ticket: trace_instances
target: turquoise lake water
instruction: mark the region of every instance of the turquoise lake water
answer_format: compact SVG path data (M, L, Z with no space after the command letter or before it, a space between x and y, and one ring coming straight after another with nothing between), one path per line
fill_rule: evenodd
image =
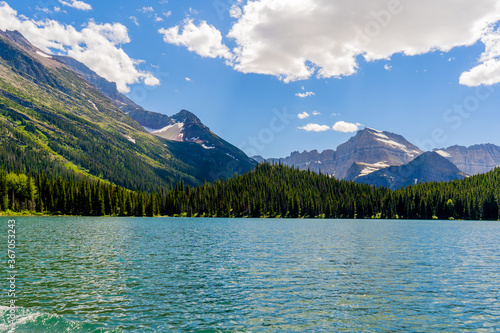
M437 331L488 332L500 330L500 222L340 220L293 220L47 217L16 217L18 314L15 332L282 332L304 331L308 332L357 331L385 332L393 331L433 332ZM0 331L15 331L6 322L9 300L7 296L7 244L2 241L4 284L0 298ZM0 217L4 234L7 240L7 217Z

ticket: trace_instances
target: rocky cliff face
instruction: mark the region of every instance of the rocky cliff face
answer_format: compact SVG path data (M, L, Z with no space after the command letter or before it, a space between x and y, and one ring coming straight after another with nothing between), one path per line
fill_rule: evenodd
M468 174L473 175L487 172L500 165L500 147L492 144L482 144L480 145L475 145L468 147L460 146L456 145L445 149L436 150L437 153L446 158L458 167L459 169Z
M426 152L407 164L399 166L392 166L371 173L366 175L358 176L355 180L356 182L378 186L382 186L393 189L424 182L435 182L448 181L465 178L467 175L461 171L453 164L445 158L435 152Z

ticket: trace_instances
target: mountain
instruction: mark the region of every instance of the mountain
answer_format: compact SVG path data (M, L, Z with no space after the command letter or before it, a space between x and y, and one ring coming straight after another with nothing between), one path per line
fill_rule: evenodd
M449 148L434 150L439 154L449 160L461 170L470 175L485 173L500 165L500 147L492 144L481 144L479 145L475 145L468 147L460 146L456 145Z
M192 185L227 177L253 169L254 162L241 152L231 150L207 149L200 143L168 140L149 133L135 120L123 111L141 108L121 94L115 94L116 86L108 83L83 65L69 59L49 55L29 43L20 33L13 31L0 31L0 166L3 170L37 174L44 173L54 177L61 176L68 178L85 176L110 182L132 189L158 189L180 180ZM182 111L178 117L194 117Z
M281 159L270 159L267 161L276 161L305 170L309 169L312 171L326 173L333 175L339 179L343 179L347 178L352 179L362 174L366 174L390 166L396 166L405 164L409 162L419 155L423 153L419 148L409 142L402 136L389 132L384 132L369 128L358 131L356 135L343 144L339 145L336 150L326 150L320 153L316 150L308 152L294 152L288 157ZM351 167L354 163L358 163L356 172ZM254 159L259 160L259 156L255 156Z
M407 164L399 166L391 166L371 173L366 175L362 175L355 178L355 182L360 183L386 187L392 189L396 189L410 185L426 182L444 182L464 178L468 175L458 169L455 165L439 154L435 152L427 152L422 154Z
M409 162L419 155L423 153L419 148L409 142L400 135L384 131L384 132L368 128L360 131L352 138L337 148L335 162L337 171L336 174L339 178L345 178L350 167L355 162L365 163L365 167L361 171L361 173L369 173L388 166L396 166L405 164Z
M102 93L110 99L119 108L143 127L147 131L154 135L171 141L182 142L192 142L196 143L206 150L211 150L212 163L219 164L223 169L228 165L236 170L245 171L252 170L256 164L254 160L250 158L241 150L222 139L205 126L197 116L186 110L182 110L178 113L172 116L168 116L164 114L145 110L117 90L116 84L108 81L98 75L83 64L70 57L62 56L56 56L56 58L71 68L84 78ZM216 179L215 175L220 174L227 176L226 170L211 172L214 176L211 180ZM216 161L223 161L222 165Z

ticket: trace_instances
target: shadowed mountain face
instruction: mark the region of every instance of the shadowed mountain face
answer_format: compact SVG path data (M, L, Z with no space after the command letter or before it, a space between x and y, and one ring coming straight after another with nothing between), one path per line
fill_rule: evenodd
M339 145L336 151L332 150L326 150L321 153L315 150L308 152L294 152L288 157L280 159L270 159L270 161L279 161L284 164L297 167L301 169L331 174L339 179L343 179L349 176L353 178L361 174L365 174L390 166L406 164L422 153L420 149L401 136L393 133L379 131L369 128L358 131L356 135L343 144ZM349 170L353 163L359 163L358 173L352 175L353 169L349 175ZM256 155L255 159L260 160Z
M395 189L424 182L435 182L448 181L465 178L466 174L458 169L457 167L445 158L434 152L426 152L407 164L399 166L392 166L371 173L367 175L360 176L354 179L358 183L368 184L386 187L391 189Z
M103 179L131 189L156 189L169 185L171 181L183 180L193 185L252 170L255 164L244 153L217 137L220 141L212 140L231 148L224 150L202 143L168 140L146 132L138 122L124 112L143 109L116 91L116 85L101 78L82 64L70 58L48 55L33 46L18 32L0 31L0 166L6 170L38 173L43 172L55 176L73 177L79 175ZM195 116L186 111L168 119L177 122L181 120L186 124L191 121L210 132Z

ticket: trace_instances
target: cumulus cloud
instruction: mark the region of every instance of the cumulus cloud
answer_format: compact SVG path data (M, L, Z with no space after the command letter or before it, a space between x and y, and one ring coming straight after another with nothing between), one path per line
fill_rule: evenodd
M189 77L185 77L185 79L187 82L191 82L191 79Z
M317 115L321 115L321 113L317 111L313 111L312 114L312 115L317 116Z
M0 2L0 30L18 30L32 43L47 53L54 51L65 54L78 60L109 81L116 82L118 90L125 93L129 91L129 85L142 82L147 85L153 86L160 84L159 80L150 73L136 68L140 61L132 59L126 54L120 46L130 42L126 26L119 23L107 24L98 24L92 21L87 24L79 31L71 25L65 25L53 20L35 21L22 17L5 2Z
M73 0L71 2L67 2L62 0L59 0L59 1L62 5L74 8L80 10L89 11L87 10L92 10L92 6L91 5L84 2L83 1Z
M479 64L470 70L462 74L460 78L460 84L469 86L490 85L495 84L500 82L500 28L495 31L491 31L484 35L481 40L485 45L485 50L480 57Z
M500 2L496 0L482 0L479 6L477 0L422 0L418 1L404 0L389 1L385 0L357 1L347 0L255 0L244 3L240 1L231 7L230 13L236 20L227 35L237 45L232 51L234 58L230 64L239 72L273 75L287 82L313 77L326 78L348 76L357 72L359 56L368 61L390 59L395 53L411 56L436 51L446 52L458 46L470 46L482 38L486 30L500 19ZM221 48L225 59L230 59L229 52L219 41L219 30L205 23L198 27L194 27L191 20L184 24L189 31L210 27L210 36L217 36L216 49ZM171 35L167 42L186 46L196 52L197 48L192 41L179 41L178 26L167 30ZM496 71L500 66L496 60L488 59L472 75L482 78L483 72Z
M322 125L311 123L310 123L305 126L299 127L297 128L300 129L310 132L322 132L330 130L330 127L327 125Z
M360 124L358 122L357 124L345 122L346 121L338 121L333 125L332 129L338 132L349 133L356 132L359 128Z
M387 64L385 64L384 67L385 70L390 71L392 70L392 66Z
M240 7L236 5L233 5L230 10L230 16L233 18L240 18L242 14L242 11Z
M192 19L185 19L182 25L182 32L180 32L181 28L179 25L168 29L163 28L157 31L163 35L164 42L178 45L182 45L188 48L189 51L194 52L203 57L215 58L219 57L229 60L233 58L233 56L228 47L222 43L222 36L219 30L203 21L197 26L194 23Z
M301 113L296 116L300 119L305 119L311 116L306 112L305 111Z
M303 98L311 96L313 96L316 94L313 92L309 92L311 91L303 93L300 92L295 94L295 96L297 96Z

